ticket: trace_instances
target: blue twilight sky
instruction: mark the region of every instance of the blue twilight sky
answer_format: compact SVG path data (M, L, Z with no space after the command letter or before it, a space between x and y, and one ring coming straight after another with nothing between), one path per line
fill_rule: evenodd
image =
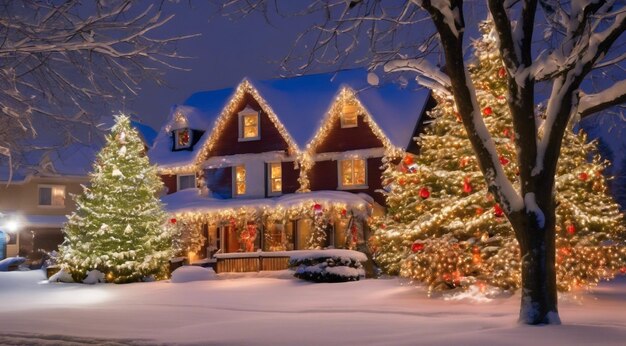
M215 14L215 7L210 5L208 1L196 1L177 3L164 3L165 16L173 12L176 16L157 34L171 36L199 33L203 35L178 43L178 54L194 58L176 61L177 65L192 70L188 72L175 70L166 70L165 80L168 86L159 86L149 82L143 83L139 95L120 106L128 112L135 113L143 121L156 129L160 127L169 111L171 105L181 103L194 92L234 86L245 77L261 80L278 77L281 73L279 62L290 50L298 34L309 26L311 19L293 18L274 18L271 25L258 13L236 21Z
M195 92L235 86L244 77L260 80L275 78L285 73L280 68L280 61L290 52L298 35L318 20L320 16L292 17L279 17L273 12L270 25L260 13L255 13L245 18L234 21L216 13L216 7L208 1L166 1L162 3L164 16L175 13L175 17L155 34L160 36L167 37L200 33L201 36L183 41L178 44L178 54L194 58L176 61L177 65L192 71L165 70L165 86L149 82L142 83L138 96L111 105L113 113L120 109L137 115L141 121L158 130L165 120L172 105L182 103ZM602 117L590 123L602 122L610 124L600 127L605 129L594 135L608 138L613 151L624 151L626 140L620 140L622 130L626 128L626 120L621 117ZM486 10L480 3L467 8L466 13L467 26L466 39L468 44L472 37L477 37L477 28L473 28L477 21L486 18ZM616 72L622 76L608 75L600 75L592 82L595 84L617 79L624 79L624 70ZM317 66L311 72L325 72L354 66ZM424 35L432 32L431 24L427 21L421 23L417 35ZM616 43L615 48L622 51L626 48L626 41ZM307 3L282 1L280 4L299 6ZM359 53L367 53L367 43L365 39ZM541 93L550 89L540 84L537 89ZM306 46L300 45L298 49L301 53L306 51ZM542 29L538 28L536 34L541 35ZM433 56L433 63L438 59Z

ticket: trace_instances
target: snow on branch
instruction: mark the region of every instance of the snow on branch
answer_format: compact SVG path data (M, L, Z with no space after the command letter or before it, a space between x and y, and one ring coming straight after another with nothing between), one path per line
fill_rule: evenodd
M451 87L450 78L437 67L433 65L425 59L398 59L389 62L384 65L384 70L386 73L403 71L409 71L417 73L416 81L420 84L433 90L443 95L447 96L451 95L450 89Z
M127 93L136 94L140 83L145 80L155 80L158 84L160 72L155 67L177 68L170 60L184 58L176 53L176 42L196 35L166 36L157 36L156 31L162 29L173 17L163 16L158 6L130 0L103 0L84 3L77 1L60 1L26 0L22 1L0 0L0 100L0 147L13 153L13 164L17 164L25 147L21 142L25 138L37 137L43 131L38 131L37 124L55 125L59 132L70 134L67 138L73 138L71 127L79 125L89 128L88 132L96 131L97 117L93 114L103 114L100 105L106 105ZM0 155L0 165L7 162Z
M626 29L626 14L624 10L608 13L614 1L603 1L586 4L586 1L577 1L572 4L572 11L564 25L567 29L566 35L563 39L559 48L535 62L532 66L532 73L537 81L549 80L572 71L578 75L594 67L597 62L603 58L613 43ZM612 19L612 23L607 28L605 24ZM606 27L603 31L595 31L601 27Z
M578 114L580 114L581 118L601 111L612 106L626 103L626 80L622 80L596 94L585 94L581 96L578 108Z

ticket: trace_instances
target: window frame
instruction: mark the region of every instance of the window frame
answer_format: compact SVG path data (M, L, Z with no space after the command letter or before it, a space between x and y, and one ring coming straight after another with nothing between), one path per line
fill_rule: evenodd
M343 190L348 190L365 189L369 188L368 179L368 175L367 158L347 158L349 159L337 160L338 185L338 189ZM359 160L363 161L364 165L364 178L365 184L357 184L345 185L342 178L343 174L343 162L348 161L354 162L355 160ZM352 163L352 167L354 167L354 163ZM354 180L354 174L353 177Z
M246 165L244 164L239 164L241 165L232 166L232 196L235 197L245 196L247 192L247 172ZM237 184L238 183L237 178L237 168L240 168L238 167L243 167L244 171L244 192L241 194L238 193Z
M243 142L259 140L261 139L260 116L260 111L257 111L247 106L245 109L238 113L238 141ZM244 126L245 128L244 119L249 116L256 116L257 122L256 121L257 127L257 136L253 137L244 137Z
M190 128L186 127L182 128L181 128L173 130L173 135L174 143L173 150L176 151L183 150L187 150L192 148L193 138L193 132ZM179 136L179 132L183 131L185 130L188 132L189 136L188 144L186 145L179 145L178 142Z
M341 115L340 116L341 128L353 128L358 127L358 119L359 113L358 106L356 105L352 105L344 104L342 107ZM354 118L354 123L350 123L346 121L345 113L346 115L345 108L349 106L354 108L355 113Z
M179 174L175 177L177 177L177 190L175 191L180 191L185 190L183 189L181 189L181 177L184 177L193 176L193 181L194 183L192 188L197 188L196 174L194 173L192 174ZM185 189L189 189L190 188L185 188Z
M282 162L280 161L277 161L273 162L267 162L267 192L268 196L275 196L282 195L283 183L282 166ZM273 188L273 180L277 178L272 178L272 165L278 165L280 168L280 175L279 180L280 178L281 187L280 191L274 191Z
M38 184L37 193L37 206L41 208L66 208L66 201L67 193L65 185L53 184ZM40 195L41 197L41 188L50 188L50 204L40 204L41 200ZM63 191L63 204L59 205L54 204L54 192L55 188L61 188Z

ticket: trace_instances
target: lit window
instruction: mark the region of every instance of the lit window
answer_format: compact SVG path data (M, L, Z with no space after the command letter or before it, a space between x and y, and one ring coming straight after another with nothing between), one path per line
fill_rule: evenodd
M40 185L39 188L39 195L38 202L39 206L48 206L61 207L65 206L65 186L59 185Z
M191 188L196 188L195 175L193 174L191 175L179 175L178 178L178 191Z
M345 103L342 108L341 121L341 127L344 128L357 127L358 125L357 119L358 115L358 109L356 103Z
M347 187L358 186L366 186L366 167L364 159L350 159L340 161L340 178L341 186Z
M245 108L239 115L239 140L242 141L252 140L256 140L260 138L259 129L259 113L251 108Z
M275 163L269 163L268 168L269 171L268 174L270 193L275 194L280 194L282 191L282 171L281 162Z
M235 167L235 194L238 195L244 195L246 192L246 170L244 165L240 165Z
M178 129L174 131L175 137L175 142L174 148L175 150L186 149L191 147L192 137L192 133L190 129L186 128L181 128L183 129Z

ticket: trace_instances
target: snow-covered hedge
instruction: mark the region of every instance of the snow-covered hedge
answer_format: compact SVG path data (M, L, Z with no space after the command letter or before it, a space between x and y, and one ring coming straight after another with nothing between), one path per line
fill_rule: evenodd
M171 283L182 283L187 282L198 281L211 280L216 279L216 274L214 270L210 268L206 268L198 266L182 266L173 271L171 279Z
M289 263L290 268L295 268L295 272L294 276L301 279L314 282L339 282L356 281L365 276L365 272L361 262L366 261L367 257L363 253L350 250L317 250L313 251L298 251L298 253L291 256Z

